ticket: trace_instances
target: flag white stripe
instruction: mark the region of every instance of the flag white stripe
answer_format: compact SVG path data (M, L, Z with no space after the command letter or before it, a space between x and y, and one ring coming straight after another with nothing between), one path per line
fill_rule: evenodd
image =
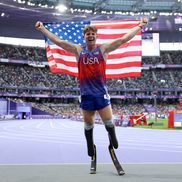
M121 53L125 52L128 51L126 52L135 51L141 51L142 50L142 46L138 46L128 45L128 46L123 48L119 48L111 52L110 55ZM51 50L52 49L56 49L63 50L61 47L54 45L50 45ZM48 58L49 57L53 54L52 53L51 54L49 50L47 53ZM70 57L72 56L68 56L66 57ZM54 55L56 54L55 52Z
M107 59L107 64L110 64L115 63L113 64L119 63L117 64L127 62L137 61L141 61L141 57L140 56L136 56L130 57L130 56L128 57L119 58L113 59L115 58L109 59ZM57 53L53 53L54 60L55 59L61 59L67 62L77 62L75 57L71 56L64 56Z
M108 43L113 41L117 39L100 39L98 38L96 42L98 44ZM137 41L141 40L141 36L139 35L134 37L129 41Z
M52 54L55 59L62 59L66 61L67 62L76 62L76 58L73 56L69 56L61 55L58 53L54 53Z
M129 67L129 68L113 69L106 69L106 74L111 75L116 74L114 75L118 74L122 74L132 72L141 72L141 67ZM69 67L63 64L57 63L57 68L60 69L58 68L63 69L74 73L78 73L78 68L76 67Z
M67 66L63 64L57 63L57 69L62 69L67 70L74 73L78 73L78 68L76 67Z
M56 64L55 60L52 60L48 62L48 63L50 67L56 65Z
M109 54L109 55L120 54L127 52L140 51L142 50L142 46L127 46L129 47L119 48L115 50L110 53Z
M47 57L48 57L52 56L52 52L51 51L47 51L47 54L46 52Z
M136 36L126 43L130 43L132 41L140 41L141 40L141 36L140 35ZM57 49L55 48L59 49L62 49L63 50L61 47L54 44L50 44L52 45L49 45L50 49ZM103 40L109 42L116 40L117 39L96 39L99 40L101 43L102 41ZM131 46L132 46L132 45L131 44Z
M141 72L141 67L130 67L128 68L114 69L107 69L106 72L107 75L114 75L128 73L129 73L133 72L131 73L136 72Z
M110 34L124 34L129 32L130 31L132 30L130 29L111 29L107 28L109 29L98 29L97 34L109 35Z
M129 53L130 52L137 51L141 51L141 46L130 46L126 48L121 48L117 49L114 51L110 53L109 54L109 55L120 54L127 52ZM52 56L56 59L63 59L69 62L76 62L76 58L73 56L60 55L59 53L52 53L48 55L47 53L47 56L48 58ZM128 57L130 57L129 55Z
M141 62L141 57L140 56L137 56L133 57L128 57L117 59L108 59L107 61L107 65L112 64L117 64L131 62Z

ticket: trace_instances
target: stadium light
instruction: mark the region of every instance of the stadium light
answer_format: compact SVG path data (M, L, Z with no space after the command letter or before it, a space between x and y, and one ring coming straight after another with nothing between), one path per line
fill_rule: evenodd
M63 4L61 4L55 7L55 9L56 9L60 12L65 12L68 8Z
M5 13L3 11L1 14L1 17L4 17L5 15Z

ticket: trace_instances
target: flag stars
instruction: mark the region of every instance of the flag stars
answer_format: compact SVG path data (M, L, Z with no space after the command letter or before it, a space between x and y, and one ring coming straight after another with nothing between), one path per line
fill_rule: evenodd
M83 21L81 25L80 22L71 22L67 23L63 22L63 23L60 24L60 23L51 24L49 28L48 26L48 30L49 30L56 35L60 37L61 40L63 40L74 43L81 45L85 44L84 43L82 33L83 35L83 31L82 31L85 25L85 21L84 23ZM87 23L86 21L86 24L89 24L89 22Z

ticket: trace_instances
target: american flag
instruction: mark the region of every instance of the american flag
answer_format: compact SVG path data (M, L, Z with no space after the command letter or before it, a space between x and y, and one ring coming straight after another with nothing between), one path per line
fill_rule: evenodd
M132 21L114 20L110 21L106 20L107 21L86 21L72 22L50 23L45 23L44 25L48 30L57 35L60 39L85 46L85 42L83 38L83 30L85 26L90 25L94 25L98 30L97 35L98 35L96 44L99 45L113 40L121 37L128 32L140 22L136 21ZM142 45L141 36L141 31L139 31L136 36L126 43L122 45L116 50L110 53L106 65L106 78L112 78L133 77L137 77L141 76L141 60L142 50L141 43ZM78 73L77 62L74 54L68 52L64 50L50 41L49 39L45 37L46 45L46 52L51 72L56 73L63 73L78 77Z

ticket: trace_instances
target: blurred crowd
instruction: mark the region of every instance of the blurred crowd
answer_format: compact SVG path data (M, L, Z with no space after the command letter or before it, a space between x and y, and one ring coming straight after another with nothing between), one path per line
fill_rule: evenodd
M40 68L21 64L17 65L13 64L4 64L0 63L0 86L27 86L34 87L57 88L62 88L66 89L73 88L78 88L78 82L77 78L68 75L62 74L55 74L51 73L48 67ZM158 69L153 70L142 70L142 76L137 78L110 79L107 80L107 86L111 89L148 89L159 88L157 89L164 88L182 88L182 73L181 69L163 69L165 70Z
M68 75L62 74L55 74L51 73L48 67L39 67L31 66L27 64L11 64L0 61L0 93L15 93L13 92L24 94L43 94L72 95L79 95L78 82L77 78ZM172 89L182 89L182 68L168 68L170 67L164 69L155 67L157 68L153 69L142 69L142 77L136 78L110 79L107 80L107 84L109 91L112 95L130 95L129 92L124 93L123 90L131 89L131 94L133 89L143 90ZM24 47L0 44L0 60L3 59L34 61L42 63L47 61L46 56L45 49L40 48L36 47ZM66 118L73 117L81 117L79 106L77 103L68 103L69 106L61 104L43 103L34 102L35 107L40 108L52 114L63 114ZM143 57L142 62L143 66L149 65L161 65L159 64L172 65L178 64L182 65L182 56L181 51L168 51L162 52L160 57ZM143 105L135 103L135 104L128 103L128 104L120 102L119 104L113 104L113 111L114 115L120 115L120 112L123 110L125 115L130 115L139 113L144 111ZM159 113L167 115L168 111L170 107L175 108L177 107L176 104L170 105L160 103L157 105ZM146 93L138 93L136 94L140 95L145 95Z
M39 109L42 111L46 112L51 115L57 117L55 116L60 116L61 118L68 119L79 120L79 121L83 119L79 105L80 104L68 103L55 103L49 102L45 103L41 103L33 101L34 102L30 102L33 108ZM143 104L136 103L132 104L130 103L126 103L128 104L112 104L113 114L113 119L115 119L120 120L122 115L122 119L127 120L129 120L129 116L134 115L140 115L141 113L150 113L145 108ZM167 118L169 110L178 110L179 108L179 104L177 103L169 104L163 103L159 103L156 105L157 111L157 117L160 118ZM22 98L23 99L19 99L15 98L17 99L10 99L13 101L17 103L23 102L27 102ZM100 116L96 114L96 120L98 120L101 122ZM151 112L151 116L150 114L146 117L151 118L153 117L154 120L154 116Z
M19 60L24 60L35 61L46 62L47 60L45 50L44 48L36 47L30 47L16 46L12 45L0 44L0 58L5 58ZM143 64L150 64L154 65L161 64L181 64L181 51L161 51L160 57L154 56L156 57L143 57L142 60Z
M0 44L0 58L6 58L10 59L19 60L36 61L45 62L47 60L46 57L45 49L37 47L30 47L16 46L12 45Z

